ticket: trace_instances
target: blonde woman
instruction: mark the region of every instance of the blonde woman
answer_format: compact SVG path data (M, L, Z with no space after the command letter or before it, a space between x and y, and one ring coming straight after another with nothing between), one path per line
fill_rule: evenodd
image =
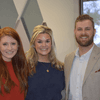
M28 62L31 66L33 75L32 75L28 78L28 82L29 86L27 95L25 100L61 100L62 97L61 92L64 88L65 86L64 77L63 66L65 65L56 58L55 49L55 44L52 31L49 27L43 25L39 25L35 27L33 31L33 35L30 42L30 48L28 52L27 50L27 60Z

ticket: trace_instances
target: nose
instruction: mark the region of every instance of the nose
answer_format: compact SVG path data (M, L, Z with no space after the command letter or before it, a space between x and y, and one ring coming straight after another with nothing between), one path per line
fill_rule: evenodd
M84 35L86 33L84 29L83 28L82 33Z
M13 47L9 44L7 47L8 50L11 50L12 48Z
M42 46L46 46L46 43L44 42L43 41Z

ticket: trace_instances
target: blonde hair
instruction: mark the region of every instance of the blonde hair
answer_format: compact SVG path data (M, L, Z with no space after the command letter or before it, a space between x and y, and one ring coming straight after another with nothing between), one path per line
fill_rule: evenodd
M42 33L42 34L46 33L50 35L48 36L50 36L52 41L52 45L51 50L49 54L49 59L52 67L54 65L56 66L54 67L60 70L64 70L63 69L64 64L57 59L56 56L55 42L53 36L52 30L48 27L43 25L39 25L35 27L33 31L33 33L30 43L30 49L26 52L27 58L28 63L32 66L32 69L35 74L36 72L36 67L38 60L38 56L36 51L34 47L35 43L35 39L36 39L38 35Z

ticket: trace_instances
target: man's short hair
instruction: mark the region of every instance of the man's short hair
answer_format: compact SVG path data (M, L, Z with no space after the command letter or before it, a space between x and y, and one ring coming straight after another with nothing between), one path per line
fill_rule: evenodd
M75 25L75 29L76 27L76 23L80 21L89 20L92 22L93 30L94 28L94 23L93 18L86 14L82 15L81 15L76 18Z

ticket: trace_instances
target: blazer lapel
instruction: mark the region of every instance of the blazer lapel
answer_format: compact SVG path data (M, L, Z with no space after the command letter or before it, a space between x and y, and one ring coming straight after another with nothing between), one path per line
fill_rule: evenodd
M67 66L68 66L66 70L67 72L67 82L66 80L67 86L67 91L68 89L70 77L70 74L73 62L75 54L75 52L74 52L70 55L71 56L66 59L68 59L67 62Z
M97 61L98 57L99 56L97 56L99 52L100 54L100 49L95 45L94 46L92 53L91 52L90 58L88 62L87 66L84 77L83 82L83 86L88 77L94 66Z

